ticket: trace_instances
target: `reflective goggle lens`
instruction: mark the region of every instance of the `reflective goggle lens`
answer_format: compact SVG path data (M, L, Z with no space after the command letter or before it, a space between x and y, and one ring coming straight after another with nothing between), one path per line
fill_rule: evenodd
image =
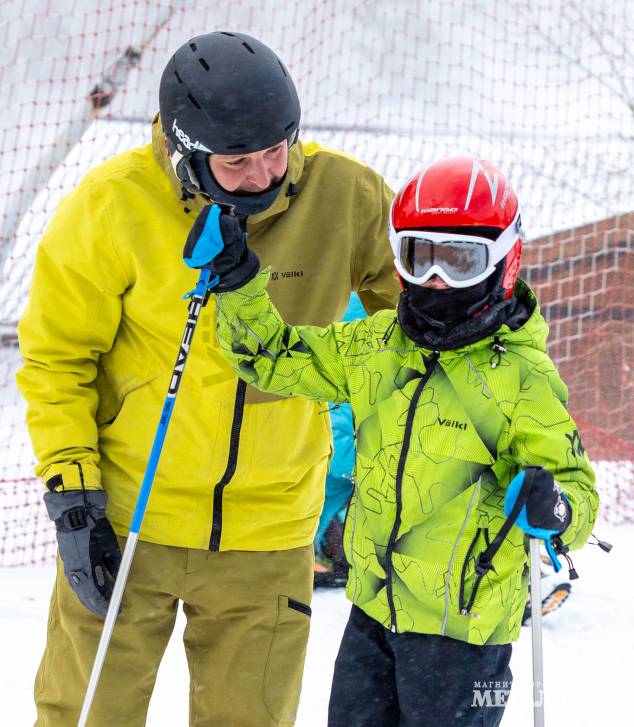
M480 242L450 241L436 242L423 237L406 236L401 239L401 250L400 261L406 271L411 275L417 278L421 278L427 274L433 265L439 266L449 278L455 281L463 282L482 274L487 269L488 261L488 250L486 245Z

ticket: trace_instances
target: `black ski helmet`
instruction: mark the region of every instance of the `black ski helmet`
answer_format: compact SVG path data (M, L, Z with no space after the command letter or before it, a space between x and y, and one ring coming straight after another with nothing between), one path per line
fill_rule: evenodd
M241 33L213 32L192 38L178 49L164 69L159 88L159 104L162 123L173 167L184 188L190 193L201 192L217 202L231 205L241 214L253 214L270 206L277 195L280 185L261 193L232 193L225 190L215 181L206 159L212 153L235 155L249 153L272 147L287 138L290 146L297 138L301 111L296 89L288 71L273 51L255 38Z

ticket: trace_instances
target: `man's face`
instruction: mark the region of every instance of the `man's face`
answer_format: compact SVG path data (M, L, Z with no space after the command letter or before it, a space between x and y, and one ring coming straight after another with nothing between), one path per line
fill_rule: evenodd
M209 157L209 164L211 172L219 185L229 192L260 193L279 183L286 171L288 160L288 142L284 140L278 144L266 149L242 155L228 155L214 154Z

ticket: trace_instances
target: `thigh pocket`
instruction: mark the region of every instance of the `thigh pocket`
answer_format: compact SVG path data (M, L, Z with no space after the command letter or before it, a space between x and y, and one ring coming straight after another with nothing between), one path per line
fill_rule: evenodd
M277 616L264 674L263 697L264 703L275 724L281 727L289 727L294 724L300 692L310 624L311 607L290 597L279 595L278 600Z

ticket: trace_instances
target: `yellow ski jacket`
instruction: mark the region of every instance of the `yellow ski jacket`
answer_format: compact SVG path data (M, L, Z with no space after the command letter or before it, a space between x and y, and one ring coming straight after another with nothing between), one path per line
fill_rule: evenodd
M194 287L198 275L182 263L183 242L205 200L180 200L181 190L165 152L159 117L153 124L153 144L126 152L96 167L60 205L39 246L28 304L18 329L23 365L16 378L27 403L27 421L37 460L36 474L54 488L104 488L109 495L108 514L117 533L127 533L187 316L183 294ZM200 319L172 417L140 537L146 541L175 546L218 550L275 550L304 546L312 541L321 507L332 437L324 404L264 394L239 382L217 346L215 300L212 296ZM297 143L290 149L288 174L272 207L248 220L249 244L272 273L271 296L288 322L323 326L343 316L351 290L357 290L368 313L394 305L399 293L387 237L387 219L392 194L378 174L354 159L312 143Z

